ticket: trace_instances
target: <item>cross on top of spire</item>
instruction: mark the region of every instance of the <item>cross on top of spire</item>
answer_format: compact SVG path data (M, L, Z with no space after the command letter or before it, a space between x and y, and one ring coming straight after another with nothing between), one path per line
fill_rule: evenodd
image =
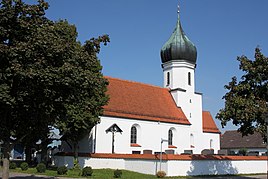
M179 2L178 3L178 11L176 12L180 13L180 9Z

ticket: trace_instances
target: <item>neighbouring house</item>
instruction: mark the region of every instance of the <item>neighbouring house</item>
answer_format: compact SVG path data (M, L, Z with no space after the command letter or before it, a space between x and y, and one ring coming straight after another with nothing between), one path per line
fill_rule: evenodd
M265 155L265 154L267 151L266 147L267 145L263 140L263 139L260 133L255 132L254 134L246 136L241 136L243 135L235 130L230 130L232 131L225 131L223 135L221 136L220 147L220 148L228 151L228 154L233 155L239 155L239 150L240 152L240 153L244 151L248 154L246 155Z
M164 45L161 50L161 59L164 79L162 88L161 87L109 77L105 77L109 80L108 93L110 99L109 104L104 107L104 113L100 121L85 138L79 141L79 153L111 153L132 154L155 153L160 153L161 151L172 154L190 153L199 154L205 149L213 149L216 153L220 148L220 132L215 123L211 115L208 111L203 111L202 102L202 93L195 92L195 74L197 55L197 51L195 46L188 38L183 31L178 12L178 18L176 27L168 41ZM70 146L62 143L62 152L72 152Z

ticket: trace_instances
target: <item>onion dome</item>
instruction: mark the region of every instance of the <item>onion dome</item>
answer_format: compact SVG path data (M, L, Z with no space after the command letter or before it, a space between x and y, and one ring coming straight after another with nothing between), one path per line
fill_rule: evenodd
M194 64L196 63L197 55L197 51L195 46L188 38L185 34L182 28L180 21L179 10L178 11L178 18L176 27L174 31L169 39L164 45L161 50L161 57L162 63L168 62L173 60L180 61L185 61Z

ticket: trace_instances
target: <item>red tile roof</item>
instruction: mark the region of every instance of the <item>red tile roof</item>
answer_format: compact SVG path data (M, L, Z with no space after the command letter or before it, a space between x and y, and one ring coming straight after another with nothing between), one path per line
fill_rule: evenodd
M127 118L137 119L144 120L165 122L170 123L182 124L187 125L191 125L182 110L182 109L177 107L173 98L168 89L145 84L136 82L128 81L109 77L105 77L109 82L107 94L109 95L110 99L108 105L104 106L104 116L109 116Z
M211 112L205 111L202 112L203 126L203 132L210 133L220 133L220 132L215 123L215 122L212 117L210 113Z

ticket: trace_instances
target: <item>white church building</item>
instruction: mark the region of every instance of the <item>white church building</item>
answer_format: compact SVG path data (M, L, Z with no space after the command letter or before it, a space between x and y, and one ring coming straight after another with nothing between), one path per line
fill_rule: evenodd
M171 36L161 49L161 59L164 78L163 87L156 86L130 81L115 78L107 77L109 84L107 93L110 98L108 105L104 106L104 114L100 118L100 123L96 125L86 137L79 142L79 153L104 153L127 154L138 154L159 153L162 151L171 154L175 154L188 153L199 154L205 149L213 149L216 154L220 147L220 132L215 123L211 115L208 111L203 111L202 104L202 93L195 92L195 72L197 57L197 51L195 46L188 38L183 31L178 12L178 18L176 26ZM69 146L63 143L62 148L63 152L72 152Z

